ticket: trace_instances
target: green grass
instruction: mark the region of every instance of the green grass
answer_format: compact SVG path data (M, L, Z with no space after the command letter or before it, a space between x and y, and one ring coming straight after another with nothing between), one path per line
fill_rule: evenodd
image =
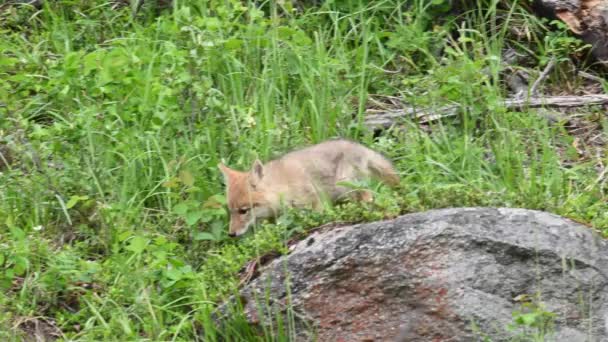
M534 19L521 7L499 8L491 2L457 17L447 14L447 3L383 1L338 1L315 8L293 10L290 2L178 1L157 16L146 6L134 15L129 7L115 9L112 2L77 1L47 2L41 10L26 6L6 7L0 15L0 142L10 147L16 160L0 177L0 337L16 339L30 331L27 321L44 322L63 339L103 340L236 340L240 339L289 340L290 322L282 322L280 331L262 331L261 338L237 316L219 330L209 316L218 303L236 290L238 270L250 259L272 250L286 252L285 241L293 234L327 221L370 221L433 208L457 206L510 206L547 210L585 222L608 235L608 213L604 185L595 168L597 161L580 158L573 147L574 139L562 125L550 125L532 110L509 112L500 103L507 94L500 77L502 48L513 45L532 56L539 68L553 56L565 67L570 63L567 47L574 43L563 28L546 36L549 24ZM227 239L222 180L216 165L222 160L236 168L246 169L255 158L266 160L291 149L337 136L348 137L378 149L394 160L403 180L396 191L372 183L376 196L375 204L347 204L320 214L292 212L241 240ZM376 139L362 125L369 98L380 95L400 96L412 104L437 108L452 103L462 108L460 116L421 127L416 122L404 121L405 130L393 130ZM525 26L532 35L528 41L510 36L508 25ZM563 82L564 74L556 74L550 82ZM566 168L565 159L575 162Z

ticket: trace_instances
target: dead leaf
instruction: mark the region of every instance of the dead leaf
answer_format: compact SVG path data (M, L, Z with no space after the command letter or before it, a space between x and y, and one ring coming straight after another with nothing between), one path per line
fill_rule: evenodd
M573 13L569 11L565 10L560 10L562 11L557 11L556 16L561 20L566 23L573 32L577 34L581 34L583 31L579 20L577 16Z

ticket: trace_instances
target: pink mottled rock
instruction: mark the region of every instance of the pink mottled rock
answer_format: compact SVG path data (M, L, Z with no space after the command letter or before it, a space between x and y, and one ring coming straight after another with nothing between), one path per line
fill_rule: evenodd
M539 294L546 311L555 313L555 324L547 340L564 341L606 341L608 328L608 242L587 227L548 213L519 209L466 208L437 210L407 215L388 221L344 227L315 234L298 243L291 254L273 261L241 293L248 317L257 324L272 324L263 319L276 310L285 312L289 304L295 318L298 340L339 341L474 341L486 335L494 341L507 341L517 333L506 328L513 321L512 312L520 308L517 298ZM270 299L271 306L258 305L267 295Z

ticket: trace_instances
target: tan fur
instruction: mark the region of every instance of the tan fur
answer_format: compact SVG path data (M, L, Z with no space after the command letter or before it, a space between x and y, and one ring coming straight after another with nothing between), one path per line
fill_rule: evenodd
M244 172L233 170L222 164L218 165L226 180L227 201L230 212L230 225L229 232L232 237L245 233L249 226L257 220L277 216L284 207L308 207L320 210L323 198L333 202L345 198L363 201L372 201L373 197L370 191L354 191L347 187L337 185L338 182L354 182L370 177L376 177L388 185L395 186L399 184L399 177L390 162L380 154L357 143L345 140L331 140L289 153L264 165L256 159L250 171Z

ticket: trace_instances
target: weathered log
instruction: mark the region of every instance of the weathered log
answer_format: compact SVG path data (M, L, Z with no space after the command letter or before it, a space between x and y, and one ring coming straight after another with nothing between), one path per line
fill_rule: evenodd
M365 126L370 129L384 129L388 128L400 120L406 118L411 118L423 123L457 115L459 111L459 106L446 106L434 110L427 108L423 108L407 107L403 109L393 110L368 110L366 113ZM505 108L509 110L516 110L526 108L550 107L555 108L572 108L597 105L608 105L608 95L599 95L565 96L538 97L517 99L505 99L504 104Z
M558 18L567 24L570 29L587 43L592 45L592 53L598 60L608 66L608 1L604 0L537 0L535 3L539 13L546 16Z

